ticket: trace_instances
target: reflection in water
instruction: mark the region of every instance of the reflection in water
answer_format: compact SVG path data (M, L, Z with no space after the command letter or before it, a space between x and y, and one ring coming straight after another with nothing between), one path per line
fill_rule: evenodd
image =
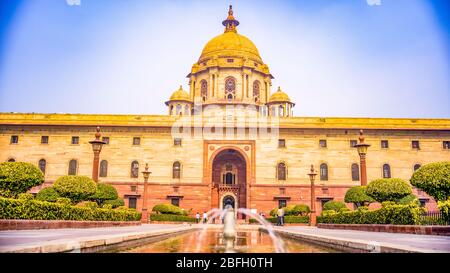
M201 231L181 235L157 242L144 245L121 251L121 252L140 253L195 253L223 253L225 250L222 232L217 230L211 230L206 232L202 245L199 250L196 243L192 244L192 242L197 242ZM247 231L238 232L235 244L236 252L247 253L271 253L275 252L275 248L269 234L255 230ZM335 250L302 242L285 239L284 240L287 252L296 253L322 253L335 252Z

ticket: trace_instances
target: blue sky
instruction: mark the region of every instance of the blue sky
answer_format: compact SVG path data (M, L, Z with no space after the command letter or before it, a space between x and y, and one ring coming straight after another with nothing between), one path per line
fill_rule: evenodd
M80 0L80 5L68 5L67 0L1 0L0 5L0 112L147 114L167 114L164 102L180 84L188 88L187 75L208 40L223 32L222 20L226 18L228 5L233 4L235 17L241 22L237 32L248 37L255 43L274 76L272 92L279 86L296 102L295 116L375 117L450 118L450 14L450 0L381 0L381 5L369 5L367 0L245 1L160 1L138 0Z

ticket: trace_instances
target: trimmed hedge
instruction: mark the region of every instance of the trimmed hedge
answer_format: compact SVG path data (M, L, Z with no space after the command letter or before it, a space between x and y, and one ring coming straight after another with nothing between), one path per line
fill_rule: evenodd
M134 211L126 210L96 209L92 209L85 207L78 207L65 204L52 203L43 201L29 200L23 200L4 198L0 198L0 219L16 219L39 220L65 220L88 221L139 221L141 218L141 213Z
M449 224L450 224L450 199L446 201L438 201L438 207L440 210L442 214L445 221Z
M9 197L16 197L18 194L27 192L30 189L35 186L41 185L44 181L44 176L40 169L30 163L20 162L4 162L0 164L0 196Z
M106 200L103 202L103 206L106 205L111 205L113 209L114 208L120 207L125 205L123 204L125 204L123 199L122 198L118 198L114 200Z
M187 216L187 212L183 210L177 206L170 204L156 204L151 210L157 214L163 214L182 215Z
M30 200L34 199L34 196L30 193L20 193L19 195L18 193L17 199L22 200Z
M160 221L179 222L196 222L196 220L195 218L183 215L167 214L157 214L154 213L150 214L150 220L153 221Z
M302 204L296 204L298 205L293 204L282 208L285 216L299 216L297 215L303 216L307 215L310 213L310 209L308 205ZM278 209L279 208L275 208L271 210L269 214L274 217L276 217L276 216Z
M414 225L421 224L420 217L423 213L424 209L419 207L415 204L403 205L396 204L392 202L384 202L381 209L373 210L369 210L366 208L353 211L341 212L337 213L329 212L317 217L317 223L343 224L385 224L408 225Z
M299 223L308 224L309 222L309 217L307 216L285 216L284 219L284 223L290 224L293 223ZM277 223L277 217L270 217L268 218L264 218L269 222L275 224ZM249 223L259 223L256 219L252 218L250 218L249 221Z
M445 201L450 198L450 162L438 162L424 165L414 172L410 180L412 185L424 191L429 195L433 197L437 201Z
M379 202L392 201L396 202L400 199L412 193L412 189L408 182L398 178L385 178L381 179L376 179L369 183L366 189L366 194L374 199Z
M88 200L91 196L95 194L97 189L97 184L90 178L86 176L66 175L68 176L62 176L58 178L55 182L53 186L58 193L61 197L66 197L70 199L75 203L77 203L84 200Z
M118 193L115 187L111 185L107 184L98 183L97 186L96 192L90 197L90 200L96 201L99 205L103 203L104 201L109 200L114 200L118 199Z
M372 203L376 201L365 193L367 186L355 186L353 187L352 187L346 192L344 201L347 203L352 203L356 205L357 207L364 206L366 202L367 203Z
M349 210L346 206L345 203L338 201L331 201L333 200L326 202L323 206L323 210L332 210L337 212Z
M398 204L406 205L409 204L413 203L419 205L420 205L420 201L419 200L414 194L409 194L411 195L408 195L399 200L398 199Z
M55 202L56 202L59 197L60 199L60 196L56 190L52 187L48 187L39 191L36 196L36 199L40 201Z

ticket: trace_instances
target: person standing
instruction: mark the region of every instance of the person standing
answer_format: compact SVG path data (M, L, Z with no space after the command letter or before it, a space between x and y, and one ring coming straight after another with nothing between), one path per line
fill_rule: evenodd
M198 211L196 214L196 223L200 223L200 214Z
M283 222L284 212L282 208L283 207L279 207L279 209L277 211L277 226L283 226L284 224Z
M204 212L203 215L203 223L207 223L207 216L208 216L206 212Z

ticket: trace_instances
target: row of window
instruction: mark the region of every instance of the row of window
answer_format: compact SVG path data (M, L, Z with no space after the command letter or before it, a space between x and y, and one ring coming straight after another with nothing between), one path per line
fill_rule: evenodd
M411 142L411 148L419 150L420 148L420 143L418 140L414 140L412 141ZM381 140L380 143L380 147L383 149L388 149L389 147L389 141L387 140ZM281 148L286 148L286 140L284 139L279 139L278 142L278 147ZM323 139L319 140L319 147L323 148L327 148L327 140ZM444 141L442 142L443 146L443 149L448 150L450 150L450 141ZM349 141L349 145L352 149L353 148L357 145L357 140L351 140Z
M236 79L232 77L229 77L225 79L225 93L224 98L230 100L235 99L236 95ZM261 85L259 81L257 80L256 79L253 83L253 88L252 97L255 103L260 102L260 93ZM206 101L208 97L208 83L205 79L200 82L200 94L202 98L203 101Z
M277 164L277 179L280 180L286 180L287 174L287 167L285 163L282 162ZM319 176L321 181L328 181L329 176L328 171L328 166L325 162L320 165L320 171ZM355 163L354 162L351 166L351 171L352 181L358 181L360 180L360 176L359 165ZM383 172L383 178L391 178L391 168L389 164L384 164L382 168ZM415 171L422 166L419 164L415 164L413 167L413 171Z

